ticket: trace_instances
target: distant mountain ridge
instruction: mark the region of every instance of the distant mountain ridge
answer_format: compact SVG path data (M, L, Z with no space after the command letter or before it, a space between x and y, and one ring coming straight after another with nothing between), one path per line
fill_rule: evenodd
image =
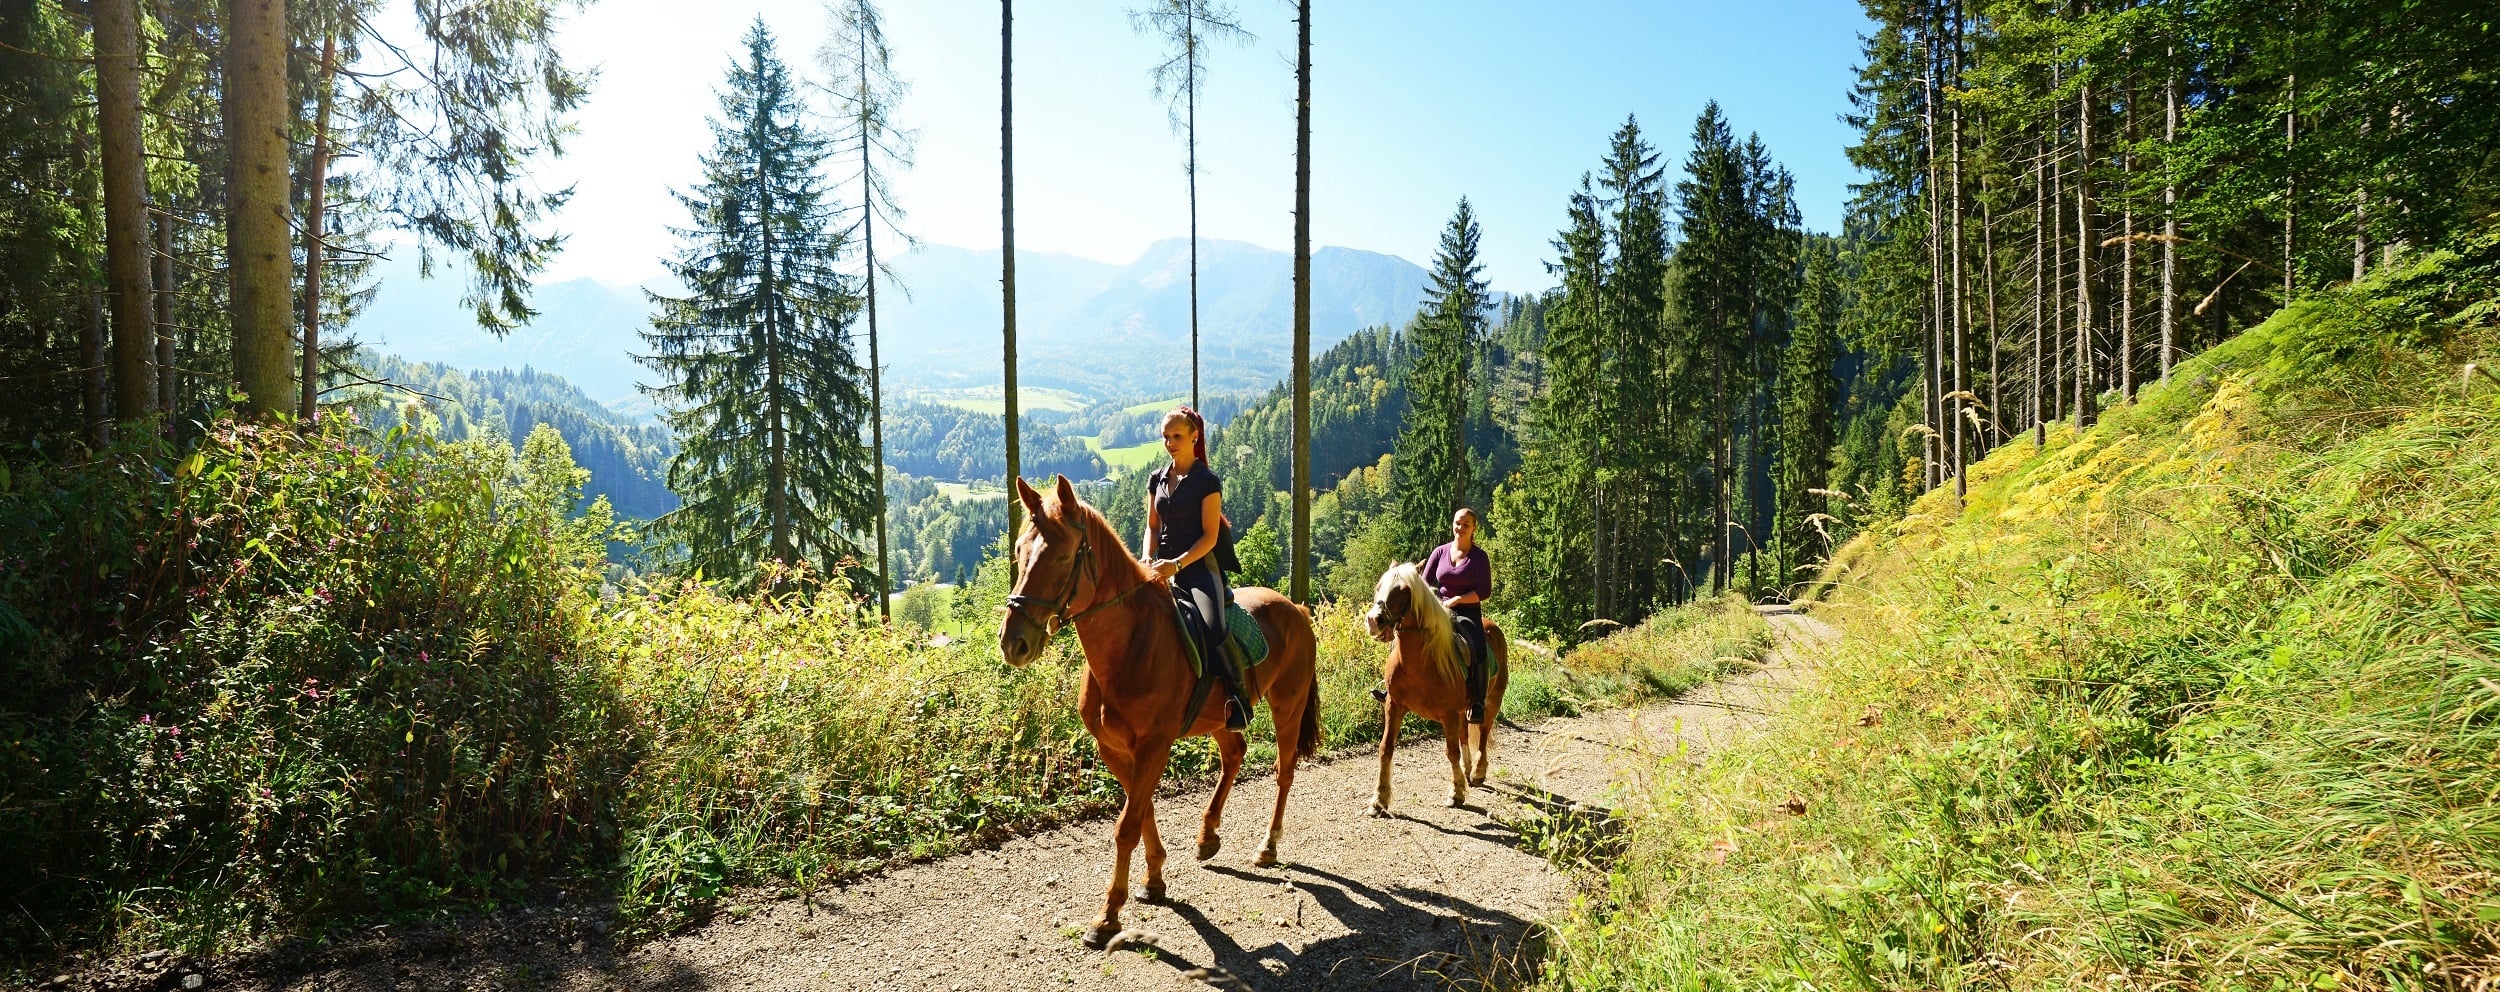
M1018 251L1020 382L1065 388L1098 398L1186 392L1189 382L1188 242L1175 238L1153 244L1137 260L1121 265L1050 252ZM531 368L561 374L598 402L627 413L647 412L651 405L634 387L650 373L634 361L651 308L641 289L580 278L541 285L531 300L540 313L531 323L500 340L478 329L458 300L462 285L456 273L421 280L409 251L374 266L381 285L369 308L346 330L368 345L408 359L472 369ZM892 389L951 388L998 384L1001 377L999 251L926 244L895 260L900 286L880 280L881 345ZM1200 240L1201 374L1206 391L1262 391L1288 372L1291 344L1291 254L1241 242ZM1313 253L1313 349L1322 350L1361 327L1402 326L1422 302L1427 273L1397 256L1326 246Z

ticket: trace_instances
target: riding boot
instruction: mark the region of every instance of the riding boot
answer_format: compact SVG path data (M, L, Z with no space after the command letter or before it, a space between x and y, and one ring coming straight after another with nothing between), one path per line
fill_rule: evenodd
M1220 642L1210 650L1218 676L1228 695L1226 728L1235 731L1246 729L1250 720L1251 701L1242 684L1240 668L1231 644Z
M1486 719L1485 706L1486 698L1487 668L1483 651L1470 644L1470 661L1466 671L1466 678L1469 706L1467 718L1469 723L1483 723Z

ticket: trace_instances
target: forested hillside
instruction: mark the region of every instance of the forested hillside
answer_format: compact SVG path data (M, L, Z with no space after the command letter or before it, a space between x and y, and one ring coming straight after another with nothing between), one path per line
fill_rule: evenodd
M887 467L905 474L945 481L998 481L1006 477L1004 428L999 415L932 403L903 403L889 409L884 427L888 452ZM1066 436L1042 415L1025 415L1021 434L1025 474L1045 478L1053 474L1065 474L1074 479L1089 480L1107 476L1107 466L1078 437Z
M491 435L512 444L527 438L540 423L554 427L564 438L576 463L590 473L583 487L586 497L606 497L618 516L645 522L677 507L679 499L667 488L666 465L676 451L673 439L657 425L618 414L593 401L562 377L526 368L520 370L466 371L432 363L410 363L391 356L363 353L355 362L383 384L361 388L350 401L363 421L381 430L403 423L453 441Z

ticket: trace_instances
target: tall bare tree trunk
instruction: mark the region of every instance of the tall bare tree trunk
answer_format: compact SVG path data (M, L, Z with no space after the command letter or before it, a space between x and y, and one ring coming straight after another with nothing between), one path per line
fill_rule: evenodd
M2093 277L2091 265L2093 248L2091 171L2092 159L2090 82L2079 83L2078 110L2078 169L2076 195L2077 236L2076 241L2076 304L2077 314L2074 425L2079 432L2093 419L2090 412L2093 376L2091 342L2093 321L2091 287Z
M1310 602L1309 577L1311 554L1310 384L1311 267L1310 218L1311 147L1310 140L1311 94L1311 0L1298 1L1297 115L1293 359L1293 457L1290 595L1295 602Z
M882 373L877 298L877 265L874 244L874 227L877 184L873 180L872 131L863 120L860 136L862 199L862 225L865 266L865 299L867 312L872 414L872 454L876 487L875 498L878 590L877 601L880 619L890 619L893 585L889 553L887 489L885 482L886 461L882 430L883 409L881 387ZM868 31L864 28L856 33L858 85L863 97L869 92L869 57L866 45Z
M1017 377L1014 200L1012 156L1012 0L1001 0L1001 143L1002 165L1002 298L1005 442L1008 500L1008 541L1013 542L1022 531L1021 501L1014 497L1016 480L1020 478L1020 421ZM1016 566L1010 554L1011 580Z
M155 246L152 256L153 279L156 290L154 302L156 332L155 341L155 359L157 367L157 409L169 419L179 405L179 395L175 350L176 346L175 307L176 300L174 258L176 216L169 210L157 213L154 231Z
M1966 500L1967 490L1965 475L1965 440L1967 433L1962 412L1966 407L1960 397L1967 395L1965 379L1966 350L1965 345L1968 308L1965 268L1964 224L1967 211L1962 189L1962 113L1958 102L1952 107L1951 154L1951 234L1952 352L1951 402L1944 410L1952 435L1951 463L1957 508ZM1951 6L1952 71L1958 86L1961 55L1961 16L1958 2Z
M110 442L111 431L108 344L108 330L103 304L104 289L82 274L81 285L80 368L78 377L82 385L82 411L87 440L91 448L100 449Z
M319 389L320 328L323 305L322 277L326 247L326 179L331 149L329 132L335 80L336 34L326 34L319 71L313 139L307 182L307 215L305 219L305 251L300 418L308 425L317 417Z
M1926 408L1927 425L1931 431L1924 439L1926 456L1924 470L1925 488L1934 489L1943 483L1941 460L1945 453L1944 393L1945 327L1947 321L1941 198L1939 194L1935 109L1936 91L1935 77L1940 63L1932 24L1926 27L1923 122L1926 154L1924 196L1928 205L1931 299Z
M2043 340L2047 318L2045 273L2049 248L2046 240L2048 191L2047 180L2049 142L2044 136L2039 145L2040 158L2035 163L2034 203L2035 207L2034 269L2032 283L2032 357L2030 375L2029 413L2034 436L2035 451L2041 450L2045 443L2045 420L2043 406L2042 374L2045 370Z
M1184 5L1184 21L1186 130L1189 215L1191 327L1191 407L1201 409L1198 252L1196 181L1195 109L1197 92L1194 75L1197 59L1195 54L1194 5Z
M2061 148L2051 159L2050 201L2051 247L2054 266L2051 293L2054 332L2051 349L2051 368L2048 411L2050 419L2063 419L2068 394L2066 364L2067 349L2068 309L2064 302L2066 298L2065 210L2066 200L2066 160ZM2060 67L2052 66L2052 88L2057 85L2062 72ZM2052 138L2059 137L2060 128L2052 125ZM2052 103L2051 112L2053 120L2060 117Z
M2366 188L2357 184L2355 188L2353 257L2352 280L2357 282L2366 275L2369 249L2367 221L2368 213L2368 196ZM2365 141L2370 131L2370 119L2365 115L2360 122L2360 129Z
M267 419L287 413L293 402L292 268L287 147L291 122L286 89L286 0L228 0L225 46L224 102L232 173L228 187L228 248L234 373L250 413Z
M2282 269L2282 303L2288 307L2295 293L2297 192L2296 174L2289 161L2296 139L2296 75L2287 76L2286 105L2284 116L2286 163L2285 213L2282 243L2283 260Z
M2134 161L2132 150L2121 154L2122 174L2122 225L2119 327L2119 343L2116 354L2116 369L2122 402L2131 402L2135 395L2132 366L2134 345L2133 329L2134 311L2135 254L2133 200L2131 192ZM2134 104L2137 91L2131 84L2125 91L2125 105L2122 133L2130 148L2135 136Z
M155 407L153 291L149 262L148 194L140 94L140 35L136 0L95 0L91 5L94 32L93 53L96 68L107 284L111 303L112 416L124 420L143 418Z
M1983 173L1980 203L1982 215L1982 267L1984 284L1982 288L1988 326L1988 352L1989 392L1987 422L1996 426L1995 437L1991 442L1984 431L1979 433L1982 452L2004 441L2000 359L2002 348L2001 326L1999 322L1997 274L1993 252L1993 213L1986 196L1985 177Z
M2160 371L2163 381L2167 381L2174 361L2176 312L2176 243L2177 239L2175 157L2176 130L2178 122L2177 88L2175 75L2165 76L2164 184L2163 197L2164 204L2161 302L2162 312L2160 325L2161 341Z

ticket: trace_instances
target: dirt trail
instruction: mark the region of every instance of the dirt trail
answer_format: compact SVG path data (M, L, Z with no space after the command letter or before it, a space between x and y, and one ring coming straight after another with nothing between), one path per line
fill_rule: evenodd
M1171 853L1168 905L1130 904L1123 921L1160 945L1106 954L1081 947L1076 934L1096 913L1109 866L1110 825L1098 819L1028 836L994 849L897 869L801 900L775 900L617 956L579 938L562 914L513 919L488 931L288 977L218 981L216 987L303 990L403 988L1111 990L1208 988L1191 970L1212 967L1215 987L1270 990L1463 986L1517 954L1533 923L1565 909L1575 882L1520 845L1510 827L1539 803L1610 805L1680 747L1686 761L1753 730L1802 666L1799 648L1834 635L1828 626L1786 609L1765 609L1782 643L1764 668L1706 686L1677 702L1554 720L1498 732L1489 787L1471 791L1467 807L1445 809L1446 763L1438 738L1410 742L1397 755L1393 818L1366 816L1376 765L1371 751L1304 768L1296 781L1278 870L1249 866L1274 793L1265 776L1237 787L1228 811L1224 853L1202 865L1187 856L1208 792L1198 789L1157 803Z

